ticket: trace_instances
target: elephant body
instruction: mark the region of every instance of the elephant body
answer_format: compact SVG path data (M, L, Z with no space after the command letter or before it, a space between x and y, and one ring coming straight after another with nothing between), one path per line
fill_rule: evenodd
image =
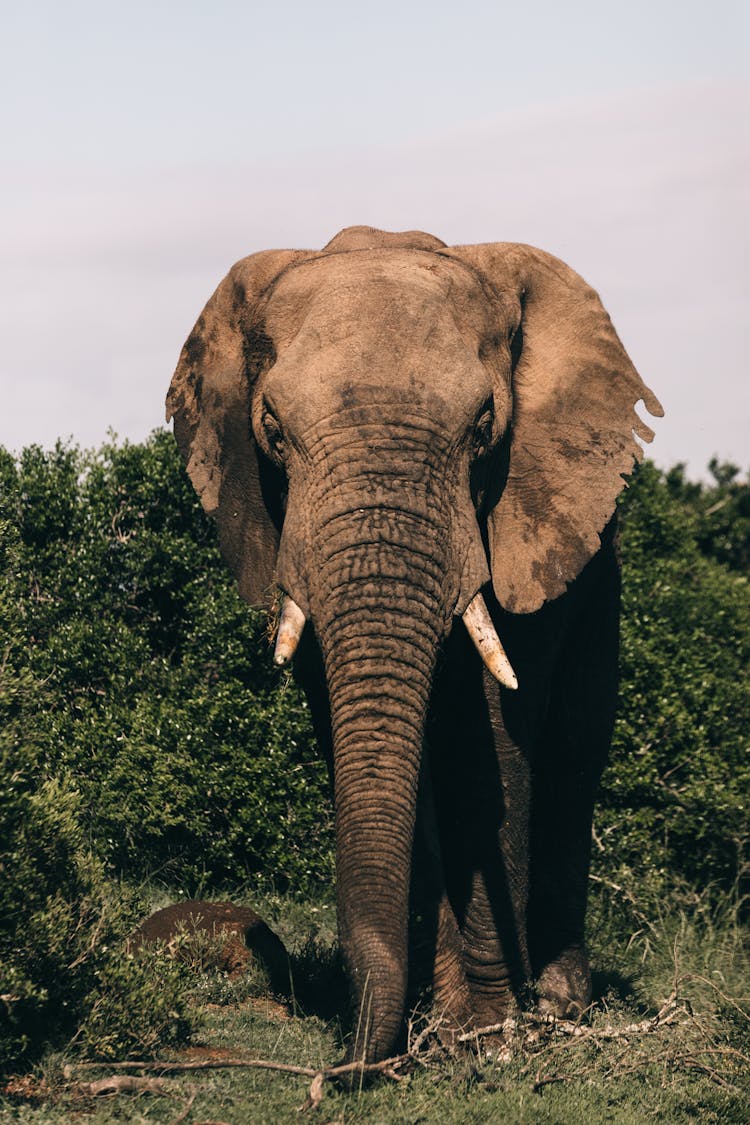
M611 738L617 683L619 583L613 514L617 495L641 450L632 435L652 436L633 410L639 398L657 415L662 409L635 372L595 293L562 262L530 247L505 244L449 248L430 235L348 228L320 252L270 251L240 261L214 294L184 347L167 401L178 442L204 506L217 517L221 547L250 603L267 605L278 588L283 601L275 656L279 664L293 657L334 782L339 932L355 1013L350 1058L385 1058L398 1040L408 998L426 988L449 1029L496 1024L512 1012L533 977L543 1009L563 1015L582 1010L591 998L584 923L593 797Z

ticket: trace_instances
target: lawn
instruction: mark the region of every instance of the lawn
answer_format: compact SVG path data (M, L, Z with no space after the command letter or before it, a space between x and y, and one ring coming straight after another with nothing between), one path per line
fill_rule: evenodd
M750 1024L738 897L717 906L707 894L677 893L646 912L636 893L610 885L594 884L590 914L590 936L597 1000L588 1017L577 1026L541 1024L530 1011L507 1034L506 1047L466 1047L451 1057L428 1032L413 1050L426 1024L415 1014L411 1033L412 1057L394 1068L394 1074L344 1091L333 1081L317 1082L318 1105L310 1105L311 1077L257 1068L219 1066L230 1059L265 1060L320 1072L339 1061L347 1025L345 988L335 950L335 910L331 901L303 902L272 895L252 903L283 938L292 956L293 992L286 1001L272 997L260 966L234 981L212 968L205 949L185 971L197 1027L188 1046L164 1054L156 1071L87 1065L76 1046L46 1058L32 1074L12 1080L0 1102L0 1121L24 1121L39 1125L75 1121L98 1123L119 1121L243 1125L248 1122L519 1123L686 1121L745 1123L750 1116ZM151 1079L152 1088L91 1097L85 1084L126 1075ZM212 1066L177 1073L169 1071L168 1061Z

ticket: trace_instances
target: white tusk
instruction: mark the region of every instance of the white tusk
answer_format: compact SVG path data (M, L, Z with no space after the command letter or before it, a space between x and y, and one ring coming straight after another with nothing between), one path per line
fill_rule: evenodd
M283 600L273 659L276 666L283 666L293 657L298 645L305 625L306 619L303 612L291 597L285 596Z
M518 681L497 634L481 593L477 593L468 606L463 616L464 623L484 663L493 676L504 686L514 690L518 688Z

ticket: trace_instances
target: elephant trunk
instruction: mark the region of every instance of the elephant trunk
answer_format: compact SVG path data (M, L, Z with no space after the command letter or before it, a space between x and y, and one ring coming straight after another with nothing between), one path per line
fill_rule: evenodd
M333 742L337 856L337 880L340 938L352 985L356 1031L351 1057L370 1059L383 1057L391 1050L402 1021L407 980L407 916L418 781L425 720L436 654L441 637L442 607L437 598L427 596L423 587L381 578L361 590L351 589L330 601L326 623L318 628L329 688ZM425 556L413 557L413 565L425 564Z
M345 457L329 458L319 503L313 496L315 558L309 585L310 612L323 656L330 701L333 744L338 913L340 940L352 988L354 1034L349 1053L352 1058L370 1060L384 1057L392 1050L402 1024L407 983L409 890L417 795L424 728L437 652L450 622L456 592L449 562L449 524L445 498L429 487L430 474L409 455L387 461L389 475L356 476L351 470L358 465L356 448Z

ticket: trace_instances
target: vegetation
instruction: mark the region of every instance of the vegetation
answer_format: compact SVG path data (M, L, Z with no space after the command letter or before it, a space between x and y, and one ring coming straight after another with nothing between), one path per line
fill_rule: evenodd
M217 1069L171 1073L167 1064L155 1072L86 1068L73 1055L51 1057L34 1075L15 1078L0 1098L0 1120L27 1120L35 1125L57 1125L82 1112L94 1124L121 1120L174 1123L189 1106L192 1120L269 1125L292 1121L402 1123L424 1121L447 1125L507 1121L517 1125L573 1125L581 1121L608 1121L623 1125L639 1125L647 1119L744 1125L750 1107L745 1087L750 1047L747 1016L735 998L743 988L743 956L735 900L730 899L718 910L705 896L686 911L670 899L647 924L628 920L617 895L597 887L592 905L592 954L596 965L611 967L597 974L599 1001L589 1023L545 1028L520 1020L503 1057L446 1054L427 1037L416 1063L399 1068L400 1083L383 1078L377 1085L347 1092L326 1081L320 1108L299 1116L312 1085L310 1078L252 1068L220 1068L228 1059L272 1060L290 1068L322 1069L341 1056L341 1030L330 998L337 976L332 950L336 914L332 902L299 903L276 895L254 903L286 940L301 980L308 980L307 994L290 1006L275 1002L250 980L239 986L209 971L196 973L192 995L205 1004L199 1047L165 1055L182 1064L215 1062ZM135 1078L136 1088L117 1097L93 1097L90 1083L122 1081L123 1074ZM411 1042L426 1028L416 1019Z
M316 756L306 707L290 678L271 669L264 620L241 603L216 548L215 532L194 498L169 434L159 431L141 445L109 443L93 454L60 444L51 452L30 446L17 459L0 449L0 1074L71 1042L89 1058L143 1057L187 1039L207 1001L223 1004L206 1017L209 1042L242 1044L295 1061L333 1059L340 1050L335 1027L314 1018L281 1022L248 1006L253 996L200 974L201 983L158 954L141 961L123 954L123 939L146 909L144 881L178 884L180 895L210 894L250 886L285 927L307 976L328 973L322 992L334 997L335 960L327 944L306 944L312 924L330 909L320 891L332 878L332 829L324 768ZM747 832L750 622L750 486L733 466L711 463L712 483L689 482L680 466L665 474L647 462L622 500L621 540L623 559L622 704L596 821L592 942L609 972L626 964L629 976L602 982L611 1015L626 1022L653 1015L681 976L711 1042L733 1050L745 1032L738 977L740 899L736 893ZM706 1120L731 1120L732 1094L696 1064L686 1085L669 1081L669 1105L623 1081L615 1090L607 1085L604 1053L590 1043L550 1048L549 1060L525 1049L501 1074L455 1062L409 1077L408 1109L400 1109L403 1085L374 1094L367 1113L354 1095L327 1094L341 1120L440 1120L436 1106L449 1090L471 1091L471 1108L444 1120L484 1120L508 1112L510 1120L629 1119L624 1108L633 1099L633 1120L691 1103ZM283 1120L300 1089L256 1073L234 1076L230 1098L268 1100L268 1120ZM570 1074L544 1088L544 1111L532 1076L554 1059L571 1062ZM204 1115L227 1117L222 1081L214 1076ZM573 1110L572 1076L591 1072L592 1099ZM658 1055L641 1058L643 1073L682 1073ZM168 1121L175 1111L157 1098L143 1114ZM667 963L667 950L685 947L690 970ZM299 1002L331 1019L313 995ZM668 1049L677 1054L677 1028L669 1027ZM692 1040L682 1053L706 1061Z
M26 639L17 659L46 689L44 707L31 695L19 709L17 730L33 730L51 774L74 774L81 799L84 832L103 861L113 869L138 878L163 870L176 858L181 880L193 887L221 879L260 878L300 889L329 874L330 831L325 809L325 772L315 753L304 703L272 670L263 621L240 601L216 547L215 531L198 506L169 434L162 432L143 445L107 446L94 455L58 445L50 454L31 446L16 463L7 454L0 459L0 511L15 536L16 601L12 611Z
M635 872L662 885L679 878L699 888L711 883L725 889L738 874L748 836L748 794L750 790L750 693L747 680L750 661L750 482L738 484L736 468L711 463L714 485L687 484L680 466L665 475L646 462L622 502L623 614L621 637L621 693L610 767L606 772L597 815L598 873L619 869L625 879Z

